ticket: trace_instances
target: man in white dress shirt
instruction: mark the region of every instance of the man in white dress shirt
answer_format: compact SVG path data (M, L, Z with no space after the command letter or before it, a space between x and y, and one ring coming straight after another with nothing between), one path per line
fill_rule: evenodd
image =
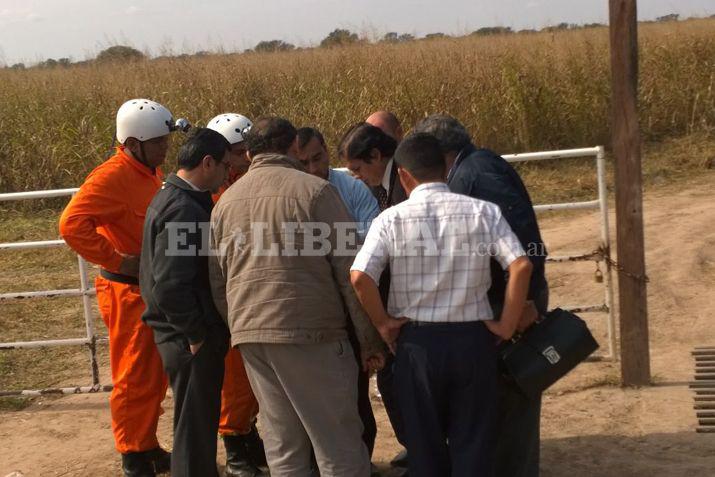
M351 279L360 301L383 338L395 353L395 384L400 391L398 403L402 415L411 477L443 475L462 476L493 476L497 391L496 336L507 340L513 335L525 304L532 266L518 240L495 204L450 192L445 182L445 164L438 140L428 134L416 134L405 139L395 154L399 178L409 196L407 200L388 209L374 220L365 241L351 268ZM499 320L495 322L487 296L490 283L490 260L493 256L509 273L505 304ZM381 301L377 285L381 272L389 264L392 275L387 310Z

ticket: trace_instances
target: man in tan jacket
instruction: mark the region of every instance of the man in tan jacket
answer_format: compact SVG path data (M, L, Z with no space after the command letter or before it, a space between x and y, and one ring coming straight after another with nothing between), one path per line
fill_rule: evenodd
M238 346L243 356L249 380L259 402L267 460L273 477L310 475L310 455L312 443L321 476L368 477L370 470L369 456L362 440L362 426L357 410L357 366L346 333L347 316L352 319L362 350L362 366L376 371L384 364L383 345L356 298L349 281L349 271L357 241L354 225L337 191L328 182L305 173L300 162L296 159L296 129L285 119L271 117L257 120L246 139L251 165L247 173L223 194L212 213L210 273L215 302L231 329L232 346Z

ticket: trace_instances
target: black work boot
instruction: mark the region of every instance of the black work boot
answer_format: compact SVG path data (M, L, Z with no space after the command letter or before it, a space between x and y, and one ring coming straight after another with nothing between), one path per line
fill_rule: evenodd
M160 447L145 452L152 463L156 474L166 473L170 472L171 468L171 453L167 451Z
M250 461L249 458L246 444L244 440L244 436L236 435L238 436L225 435L223 438L226 451L226 460L225 475L228 477L257 477L261 475L261 470Z
M258 433L256 426L254 422L249 433L242 436L246 447L247 457L254 466L261 467L267 467L267 463L264 446L263 442Z
M125 477L155 477L156 475L153 465L146 452L132 452L128 453L122 454L122 469Z

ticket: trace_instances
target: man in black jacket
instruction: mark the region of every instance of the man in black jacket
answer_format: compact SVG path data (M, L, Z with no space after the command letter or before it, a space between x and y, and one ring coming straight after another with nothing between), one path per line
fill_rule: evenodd
M210 217L213 204L211 195L224 181L227 169L224 158L230 146L221 134L209 129L197 129L181 147L178 156L179 172L170 175L149 206L145 220L140 267L140 289L147 308L142 319L153 329L154 337L173 391L175 404L174 415L174 440L171 476L218 476L216 465L217 436L225 355L229 346L229 332L213 303L208 276L208 237Z
M490 150L476 148L464 126L451 116L433 115L423 119L413 131L431 134L439 140L445 159L448 173L447 182L451 191L494 203L499 206L504 217L518 238L533 266L526 306L518 330L523 331L541 314L545 313L548 306L548 286L545 276L545 263L547 252L542 239L531 199L519 175L509 163ZM535 477L539 475L540 425L541 398L528 399L503 378L500 383L499 433L497 441L496 472L497 477ZM504 303L507 277L496 261L491 260L492 285L488 293L489 301L497 317Z

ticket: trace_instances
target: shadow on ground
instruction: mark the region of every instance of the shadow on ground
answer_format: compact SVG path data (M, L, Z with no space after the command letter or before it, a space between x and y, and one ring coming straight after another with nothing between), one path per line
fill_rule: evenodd
M633 437L606 435L580 436L564 438L550 439L542 441L542 477L588 477L593 476L616 477L650 477L663 476L671 477L705 475L713 475L715 471L715 434L697 434L693 432L667 433L659 433Z

